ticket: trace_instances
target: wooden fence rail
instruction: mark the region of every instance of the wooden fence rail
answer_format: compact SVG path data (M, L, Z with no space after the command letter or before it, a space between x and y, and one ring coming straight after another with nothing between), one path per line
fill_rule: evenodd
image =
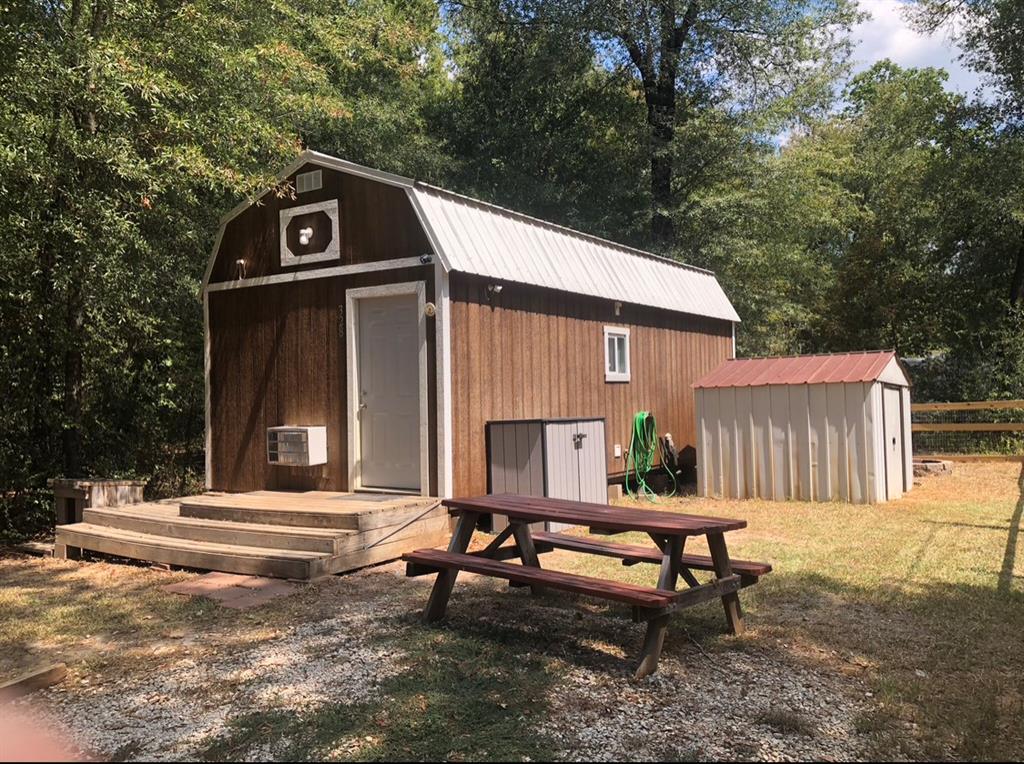
M1024 409L1024 400L997 400L995 401L949 402L921 403L912 403L911 408L912 412L937 411L944 411L1000 409Z
M994 422L965 421L961 422L912 422L912 432L1024 432L1024 422ZM930 412L976 411L1024 409L1024 400L1000 400L994 401L915 403L911 405L911 413Z

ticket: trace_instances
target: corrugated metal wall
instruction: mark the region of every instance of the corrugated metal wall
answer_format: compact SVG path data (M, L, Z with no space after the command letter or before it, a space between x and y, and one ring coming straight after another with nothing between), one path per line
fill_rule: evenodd
M864 383L775 385L696 389L698 488L700 495L733 498L796 499L810 501L842 500L859 504L886 501L885 456L882 446L883 432L882 383ZM906 445L904 463L893 467L904 474L905 485L911 485L910 449ZM903 415L903 443L909 442L909 430ZM901 389L905 409L909 410L909 391Z

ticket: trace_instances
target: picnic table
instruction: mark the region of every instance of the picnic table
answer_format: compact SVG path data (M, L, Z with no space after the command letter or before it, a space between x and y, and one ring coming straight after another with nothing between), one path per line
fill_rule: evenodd
M633 620L648 623L636 678L648 675L656 671L671 612L718 598L722 601L730 633L741 634L745 628L738 592L772 570L770 564L730 559L724 534L747 527L744 521L520 495L488 495L442 501L459 518L447 550L423 549L403 555L409 576L437 574L424 614L429 623L443 618L459 571L506 579L513 585L529 586L535 594L550 588L631 605ZM658 585L651 587L544 569L540 567L539 555L556 549L621 559L624 565L648 563L660 565ZM548 522L585 526L594 531L609 533L640 532L648 534L655 546L626 544L560 533L534 532L530 524ZM467 552L481 514L504 514L510 522L483 550ZM687 538L705 536L711 556L683 553ZM693 571L712 571L715 577L708 583L700 583ZM688 587L677 591L679 577ZM518 558L521 564L506 562ZM511 536L513 544L504 544Z

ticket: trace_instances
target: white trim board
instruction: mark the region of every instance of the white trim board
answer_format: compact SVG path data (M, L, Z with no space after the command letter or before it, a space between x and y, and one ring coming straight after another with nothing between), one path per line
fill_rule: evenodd
M436 418L437 436L437 495L442 498L451 498L453 494L453 438L451 372L451 358L450 291L449 274L439 260L435 263L435 345L437 388L437 414Z
M313 279L326 278L345 275L420 267L426 267L430 263L424 263L420 257L403 258L298 271L210 284L205 288L207 293L276 284L291 283Z
M361 299L413 294L417 297L419 340L419 403L420 477L420 495L430 496L429 443L429 416L428 399L426 323L425 305L426 281L396 283L348 289L345 296L346 330L348 447L347 451L348 481L349 491L362 490L357 453L361 440L359 425L358 372L358 339L359 303Z

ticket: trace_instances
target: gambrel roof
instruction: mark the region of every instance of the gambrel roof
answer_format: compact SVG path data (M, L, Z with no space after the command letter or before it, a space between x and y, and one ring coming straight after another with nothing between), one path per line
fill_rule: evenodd
M440 262L448 269L506 282L514 282L733 322L740 319L713 272L687 265L420 182L307 150L280 175L285 179L305 164L313 164L404 188ZM225 217L221 226L248 206L247 202Z

